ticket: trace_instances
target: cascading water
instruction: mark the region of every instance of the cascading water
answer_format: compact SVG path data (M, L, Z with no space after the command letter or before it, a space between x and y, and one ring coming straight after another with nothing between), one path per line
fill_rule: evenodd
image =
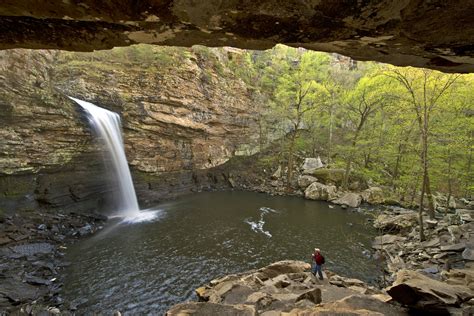
M101 140L111 161L112 181L118 184L118 191L117 198L118 203L117 217L123 217L125 222L136 222L150 220L156 217L156 211L140 211L130 171L125 154L123 141L121 133L121 123L120 116L116 113L99 107L89 102L71 97L69 97L83 108L86 112L92 127Z

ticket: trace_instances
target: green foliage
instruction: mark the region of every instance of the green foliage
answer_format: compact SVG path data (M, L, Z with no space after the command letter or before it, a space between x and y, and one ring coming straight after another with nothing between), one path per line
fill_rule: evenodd
M247 92L260 106L255 109L259 120L259 142L261 151L278 139L277 152L265 158L259 158L256 163L263 168L272 168L285 162L291 163L290 157L319 156L333 168L349 169L352 177L391 187L409 202L420 189L423 172L421 161L423 126L426 120L428 174L432 190L460 196L474 196L474 74L456 76L455 82L443 89L454 76L430 70L407 67L403 68L370 62L358 63L339 55L322 53L280 45L265 51L249 51L230 48L211 48L200 46L184 48L135 45L92 54L63 52L61 56L73 75L77 68L87 69L89 75L112 72L119 68L124 72L133 66L151 72L173 72L185 65L196 71L195 75L206 85L213 84L222 78L237 79L239 85L247 86Z
M293 151L322 156L332 167L349 168L354 177L389 186L409 200L419 191L423 172L420 162L422 132L418 114L422 113L424 101L429 106L428 149L429 176L433 190L461 196L473 194L474 169L472 165L474 137L474 75L459 76L455 82L444 89L453 76L434 71L409 67L403 68L374 63L358 63L356 67L347 67L340 63L341 57L278 45L271 50L263 52L247 52L239 58L231 61L231 67L236 75L246 82L255 86L264 97L267 110L261 118L267 126L265 139L270 139L305 129L304 138L298 133L293 141ZM281 147L281 152L287 155L291 152L291 137L285 137L287 144ZM412 91L393 76L396 72L405 76Z

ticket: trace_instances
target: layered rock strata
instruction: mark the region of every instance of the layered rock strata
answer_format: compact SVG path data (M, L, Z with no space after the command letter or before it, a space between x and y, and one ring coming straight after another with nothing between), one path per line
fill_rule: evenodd
M77 54L53 51L10 50L1 52L0 97L1 101L0 122L0 183L2 208L34 208L42 205L62 207L91 208L106 202L108 194L113 188L107 186L100 149L95 142L84 116L65 95L78 97L119 113L122 119L126 152L142 202L152 202L170 195L202 189L229 185L227 178L220 173L208 172L231 158L242 144L249 144L256 127L255 104L251 90L218 60L227 57L227 51L204 49L199 51L142 46L99 54Z

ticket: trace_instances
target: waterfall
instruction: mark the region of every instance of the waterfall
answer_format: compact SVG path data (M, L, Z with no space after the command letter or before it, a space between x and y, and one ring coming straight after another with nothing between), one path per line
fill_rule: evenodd
M127 161L121 131L121 121L120 117L117 113L107 110L85 101L71 97L68 97L78 104L85 110L90 123L93 129L97 134L106 150L106 153L110 159L111 181L118 186L118 191L116 197L118 208L117 213L117 217L123 217L126 222L136 222L148 220L154 218L156 212L144 211L140 210Z

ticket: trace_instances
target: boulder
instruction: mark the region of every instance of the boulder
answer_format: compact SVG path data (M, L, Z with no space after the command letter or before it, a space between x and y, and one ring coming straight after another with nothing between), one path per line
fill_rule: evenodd
M437 237L434 238L423 242L420 244L425 248L429 248L438 247L440 244L440 239Z
M345 171L342 169L336 169L320 168L322 169L317 169L309 174L314 176L319 179L318 180L324 184L330 184L337 185L337 186L341 185L344 177Z
M382 189L378 187L370 187L362 192L361 194L363 201L364 201L370 204L381 204L385 202L385 197Z
M310 185L315 182L317 182L318 179L312 176L308 175L302 175L298 177L298 185L301 189L305 189Z
M5 278L7 279L2 279L0 289L0 297L4 297L8 299L16 304L34 301L40 297L40 293L38 287L16 280L9 278Z
M453 196L451 196L448 202L448 207L452 209L455 209L456 208L456 204L455 199Z
M394 305L388 304L377 298L365 295L355 294L329 304L326 304L322 307L329 309L329 313L314 314L317 315L383 315L390 316L407 315L405 309ZM346 311L341 313L341 309Z
M281 178L282 174L282 170L281 166L278 166L277 170L272 174L271 179L276 180L280 178Z
M302 173L305 174L311 174L316 170L324 167L324 166L319 156L316 158L305 158L302 168Z
M238 284L233 286L231 290L227 292L223 298L222 303L225 304L238 304L246 301L249 296L253 293L254 293L254 290L248 286Z
M313 303L316 304L317 304L321 303L322 299L321 294L321 289L319 288L314 288L298 296L295 301L297 302L303 300L308 300Z
M473 292L467 286L457 285L451 285L428 277L419 272L408 270L402 270L397 273L395 282L386 292L396 301L407 306L419 309L423 309L428 312L430 310L438 310L442 309L448 305L458 305L474 296Z
M31 256L39 254L48 254L52 253L55 249L55 246L49 243L35 243L19 245L10 248L13 252L22 254L26 256Z
M474 249L470 248L465 248L463 252L462 253L462 257L464 260L473 261L474 261Z
M445 245L440 247L440 250L443 251L462 251L466 248L466 244L464 243L456 243L458 244Z
M314 182L306 188L305 193L305 198L313 200L316 200L329 201L335 198L336 196L337 190L335 186L331 185L325 185L321 183L317 182Z
M256 314L255 307L248 305L229 305L209 303L195 302L187 302L189 303L184 303L173 306L166 314L167 316L200 315L216 315L239 316L252 316Z
M285 260L283 261L276 262L258 270L257 276L263 281L277 276L283 274L296 273L300 273L311 269L311 265L308 263L300 261Z
M402 214L396 216L384 214L379 215L374 222L374 227L383 231L387 233L400 233L405 232L409 230L418 223L418 214L414 212L410 213Z
M444 275L446 279L445 283L452 285L459 285L468 287L471 291L472 292L474 293L474 269L470 268L472 269L466 268L468 269L455 269L448 271L445 272Z
M459 216L462 222L470 222L474 221L474 210L462 209L457 209L455 214Z
M331 202L335 203L333 204L345 205L354 208L358 207L361 203L362 202L362 198L360 194L354 193L348 192L350 193L346 193L341 197Z
M385 234L387 235L379 236L375 237L373 244L372 242L372 247L379 250L384 248L387 245L406 241L407 238L396 235Z
M438 221L433 219L433 220L431 219L427 219L429 220L425 220L425 223L429 229L435 228L438 224Z
M331 275L329 279L329 283L333 285L335 285L339 287L343 287L347 288L356 286L357 287L366 287L366 284L362 281L358 279L352 278L348 278L337 275Z

